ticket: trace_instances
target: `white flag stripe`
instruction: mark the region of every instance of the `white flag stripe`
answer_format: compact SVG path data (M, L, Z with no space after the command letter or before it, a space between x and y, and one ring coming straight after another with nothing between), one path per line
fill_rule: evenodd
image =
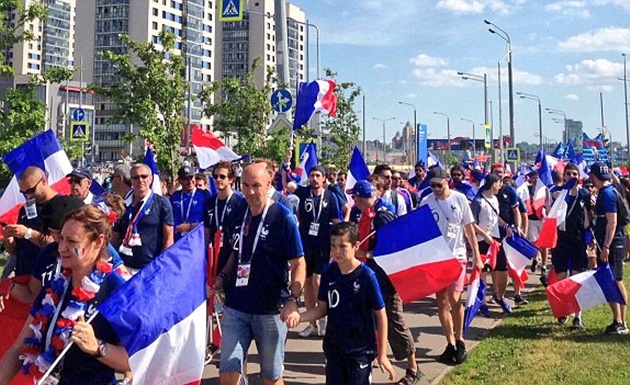
M583 286L575 294L578 303L581 309L586 309L594 307L607 302L607 300L597 280L594 276L597 271L592 271L576 275L569 278Z
M515 249L504 240L503 243L504 251L508 261L509 265L520 275L528 264L531 262L528 258L524 257L520 252Z
M437 250L448 250L448 246L443 237L440 236L416 245L409 248L392 253L375 257L375 259L381 268L390 275L418 266L419 262L426 264L441 262L453 259L453 254L441 255L435 252Z

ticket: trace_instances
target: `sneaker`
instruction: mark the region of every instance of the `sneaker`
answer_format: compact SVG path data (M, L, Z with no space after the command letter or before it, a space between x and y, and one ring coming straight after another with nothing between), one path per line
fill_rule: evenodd
M628 334L628 329L625 323L619 323L615 321L612 321L614 322L605 329L605 333L611 335L624 335Z
M547 268L546 266L542 266L540 267L541 275L545 274L544 275L548 274L547 273Z
M584 330L585 328L582 322L581 318L577 317L576 316L573 320L571 329L572 328L574 330Z
M499 304L499 302L496 296L496 294L493 294L489 300L488 299L487 303L494 304Z
M568 317L566 316L562 316L564 317L557 318L557 322L562 325L566 324L568 320Z
M546 273L541 273L541 275L539 279L542 285L546 288L548 285L548 278Z
M464 341L462 340L457 340L456 343L456 351L454 359L455 363L456 364L460 364L466 361L467 357L466 347Z
M206 365L210 363L213 357L219 349L219 347L212 343L211 343L207 345L206 349L206 353L204 361L204 365Z
M532 264L530 268L531 272L534 273L536 272L536 269L538 262L537 258L533 258L532 260Z
M323 318L317 321L317 334L322 337L324 337L326 333L327 319L325 318Z
M397 383L398 384L412 385L417 384L420 379L420 378L424 376L424 374L418 370L416 371L411 370L413 369L406 369L406 371L404 377L400 379Z
M497 299L498 303L501 307L504 313L507 314L512 314L513 312L513 310L509 305L505 299L506 298L503 298L500 300Z
M451 365L455 364L455 360L456 350L455 346L451 344L448 344L443 353L438 357L437 361L444 364Z
M517 306L526 305L529 303L523 296L519 294L520 295L518 295L514 297L514 301Z
M314 325L309 324L300 332L298 334L300 337L305 338L306 338L317 335L318 334L317 327L313 326Z
M487 305L486 304L482 304L480 308L479 307L479 312L482 316L487 317L491 316L490 315L489 309Z

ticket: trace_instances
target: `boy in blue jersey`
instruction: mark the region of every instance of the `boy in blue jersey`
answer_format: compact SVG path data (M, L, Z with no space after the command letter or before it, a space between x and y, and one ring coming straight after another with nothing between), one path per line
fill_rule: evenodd
M316 307L301 314L300 322L311 322L328 315L328 323L323 345L327 363L326 370L326 385L345 384L349 385L370 384L371 364L376 356L380 369L388 372L389 380L393 380L395 372L387 356L387 322L384 303L374 272L358 260L355 255L359 247L359 230L356 224L348 222L333 225L331 232L331 254L332 262L325 267L322 274ZM375 327L378 331L379 344L376 340Z

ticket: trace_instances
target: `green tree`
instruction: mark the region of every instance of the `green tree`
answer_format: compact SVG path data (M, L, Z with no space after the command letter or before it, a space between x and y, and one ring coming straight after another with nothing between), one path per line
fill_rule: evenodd
M290 137L291 133L287 130L281 130L267 134L266 129L269 122L272 110L269 101L269 95L273 90L274 70L268 67L265 81L261 89L256 85L255 72L260 66L260 59L258 58L253 61L252 70L242 78L228 78L210 83L201 94L201 98L206 106L205 111L206 116L214 118L214 130L222 133L224 137L231 136L236 136L238 142L233 149L237 154L249 154L253 157L263 157L271 159L282 159L284 152L290 145Z
M335 117L325 117L322 124L323 130L328 138L321 151L322 156L322 160L328 164L332 164L341 169L345 169L349 163L354 144L358 141L361 130L356 112L354 110L354 103L356 98L361 95L362 89L352 82L339 82L336 80L337 74L329 69L325 69L326 77L333 79L337 82L337 86L334 92L337 98L337 112Z
M130 122L140 127L138 134L126 138L127 142L141 137L149 141L155 147L159 168L175 178L178 166L181 137L184 126L183 112L185 107L187 84L184 78L185 63L183 57L173 52L177 36L163 29L158 36L161 48L152 42L134 42L127 34L119 37L127 49L127 53L106 52L102 55L110 61L114 69L114 74L118 80L115 84L101 86L95 84L89 85L97 94L113 102L117 107L112 120L118 122Z

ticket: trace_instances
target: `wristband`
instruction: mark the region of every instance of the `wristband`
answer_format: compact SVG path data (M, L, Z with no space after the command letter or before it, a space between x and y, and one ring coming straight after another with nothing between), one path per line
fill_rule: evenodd
M292 295L287 298L287 302L291 301L295 303L295 304L299 306L299 302L298 298Z

